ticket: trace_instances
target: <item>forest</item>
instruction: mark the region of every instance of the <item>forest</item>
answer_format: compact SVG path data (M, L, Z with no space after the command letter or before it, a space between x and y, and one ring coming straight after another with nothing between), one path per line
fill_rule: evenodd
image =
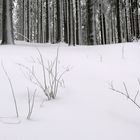
M61 42L65 42L69 45L93 45L108 44L126 42L131 42L135 40L139 39L140 26L139 17L139 0L4 0L0 2L0 39L4 40L6 36L10 38L11 42L4 41L2 43L13 43L12 39L13 40L20 40L30 42L45 43L49 42L53 44Z
M0 0L0 140L140 140L140 0Z

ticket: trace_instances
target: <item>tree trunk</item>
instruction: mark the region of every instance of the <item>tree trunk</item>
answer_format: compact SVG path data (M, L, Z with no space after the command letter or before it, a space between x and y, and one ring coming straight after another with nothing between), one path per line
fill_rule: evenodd
M67 0L64 0L63 6L64 4L63 9L64 13L63 11L64 15L64 42L67 43L68 43L68 29L69 31L68 24L68 19L67 21L68 17L68 5Z
M121 35L121 29L120 16L120 0L117 0L117 5L116 3L117 9L117 27L118 39L118 43L121 43L122 42Z
M104 44L103 31L102 16L102 8L101 4L99 4L100 12L100 18L99 16L100 22L100 26L101 38L101 44Z
M24 11L25 4L24 2L26 2L24 0L21 2L23 2L22 15L22 40L24 40L24 18L25 14L24 16L25 9Z
M50 39L49 32L49 21L50 23L49 16L49 2L50 1L46 0L46 42L49 42L49 37Z
M139 11L138 0L135 0L135 15L136 29L136 38L139 39Z
M126 41L129 42L128 29L127 14L127 7L126 0L125 1L125 21L126 33Z
M2 26L3 31L2 32L2 44L14 44L14 40L13 29L12 12L12 0L3 0L3 6L2 21L3 21Z
M61 42L61 17L60 19L61 15L61 0L57 0L56 3L57 12L56 13L57 19L57 23L56 27L57 25L56 32L56 41L57 43Z
M30 42L30 2L31 1L27 0L27 42Z
M106 41L106 21L104 13L103 16L103 25L104 37L104 44L108 43Z
M42 0L40 2L40 43L43 43L43 4Z
M71 30L72 32L71 27L72 29L71 25L72 27L71 20L72 20L71 16L72 18L71 13L71 0L68 0L67 4L68 3L67 7L68 5L68 17L67 15L68 21L67 20L68 26L68 44L71 45L72 45L72 34Z
M93 1L89 0L87 2L87 44L89 45L93 45L94 44L93 41L93 18L92 20L93 16L93 9L92 2Z
M76 44L79 45L81 44L81 14L80 10L81 12L81 7L80 0L77 0L75 4L76 6Z
M39 15L40 11L39 4L39 0L37 0L37 4L36 2L37 6L36 4L37 12L36 10L37 14L37 43L39 43L40 39L40 24L39 20L40 22L39 17L40 19L40 13Z

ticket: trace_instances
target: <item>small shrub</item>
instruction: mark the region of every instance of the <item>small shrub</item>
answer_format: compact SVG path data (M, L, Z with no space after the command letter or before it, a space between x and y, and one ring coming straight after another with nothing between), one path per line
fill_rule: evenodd
M20 64L18 64L18 65L26 70L26 74L24 71L24 75L25 74L27 79L31 81L31 82L39 87L43 92L46 96L48 100L55 99L58 92L59 87L64 85L63 75L70 70L68 69L70 68L66 68L62 73L59 72L58 67L59 48L57 48L57 53L55 59L52 61L44 61L44 58L38 48L37 51L39 55L40 56L35 59L32 58L33 62L33 63L38 65L41 66L42 72L42 76L40 80L37 76L39 74L34 72L36 71L36 70L34 65L32 65L31 69L30 67ZM43 62L48 62L47 65Z

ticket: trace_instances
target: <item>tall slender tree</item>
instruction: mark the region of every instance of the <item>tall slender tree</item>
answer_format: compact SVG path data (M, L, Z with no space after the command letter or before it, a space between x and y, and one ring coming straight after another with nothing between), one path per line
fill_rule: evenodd
M0 0L0 41L2 37L2 30L1 32L2 28L2 0Z
M2 24L2 43L0 44L14 44L14 38L13 31L13 27L12 12L12 0L3 0L3 5L2 9L3 7L2 14L2 19L3 23Z
M87 44L89 45L93 45L93 1L91 0L87 0Z
M116 6L117 12L117 27L118 39L118 43L121 43L122 42L121 35L121 27L120 14L120 0L117 0Z

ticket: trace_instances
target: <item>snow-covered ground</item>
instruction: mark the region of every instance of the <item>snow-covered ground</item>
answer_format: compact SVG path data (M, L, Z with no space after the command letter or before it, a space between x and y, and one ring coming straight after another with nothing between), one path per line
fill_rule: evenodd
M89 47L67 47L63 44L57 45L26 44L22 45L23 43L19 41L18 45L12 46L0 46L0 59L2 59L4 65L12 81L16 96L20 115L19 121L22 121L18 124L8 124L11 123L15 123L19 120L14 119L15 111L11 91L7 80L1 67L0 68L0 140L140 140L140 110L123 96L116 93L109 89L112 80L114 85L117 89L124 91L123 82L125 82L132 97L135 97L136 92L140 89L140 85L138 83L137 78L140 78L140 43L130 43L114 45L97 46ZM27 94L26 88L29 87L30 91L34 91L36 87L25 78L20 68L17 63L23 64L28 66L32 65L31 57L35 58L39 56L35 47L38 47L44 57L45 61L52 59L56 56L56 51L58 46L61 46L59 54L60 66L60 70L68 66L71 70L64 76L65 84L65 88L60 89L56 100L46 102L41 106L42 101L45 97L43 93L39 89L36 96L34 110L30 121L25 120L28 111ZM138 97L136 101L140 103L140 97ZM123 50L125 54L122 54Z

